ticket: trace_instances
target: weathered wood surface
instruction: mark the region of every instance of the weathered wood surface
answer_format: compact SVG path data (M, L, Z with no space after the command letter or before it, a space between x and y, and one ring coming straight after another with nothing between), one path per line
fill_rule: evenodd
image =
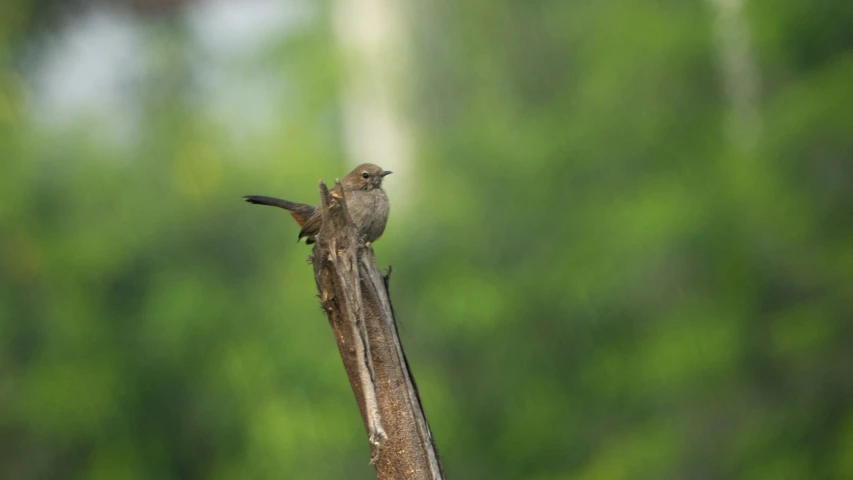
M330 192L321 181L320 190L324 221L312 254L315 277L322 305L330 323L367 432L371 448L371 459L379 480L419 479L430 480L444 479L439 457L398 334L388 288L389 275L381 275L376 265L372 247L363 243L357 236L357 231L347 211L343 189L338 181Z

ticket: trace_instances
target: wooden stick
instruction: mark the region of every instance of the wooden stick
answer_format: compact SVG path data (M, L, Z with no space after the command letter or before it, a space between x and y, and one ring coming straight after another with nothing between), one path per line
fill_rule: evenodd
M322 181L320 187L323 224L312 253L312 261L321 302L331 326L366 429L371 447L371 462L375 467L378 480L406 479L443 480L444 476L437 451L421 403L418 391L399 338L388 288L389 274L383 277L377 268L372 247L362 242L347 210L342 186L338 181L330 192Z

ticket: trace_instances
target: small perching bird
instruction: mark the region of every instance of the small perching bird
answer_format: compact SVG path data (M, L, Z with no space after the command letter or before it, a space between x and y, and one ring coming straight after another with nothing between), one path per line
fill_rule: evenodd
M358 166L343 178L342 182L348 211L361 237L370 245L384 233L389 214L389 200L381 185L385 176L392 173L373 164L366 163ZM266 205L279 207L289 211L291 215L301 227L297 240L305 237L307 245L314 243L323 221L321 212L315 207L307 204L297 203L277 198L257 195L249 195L242 197L249 203Z

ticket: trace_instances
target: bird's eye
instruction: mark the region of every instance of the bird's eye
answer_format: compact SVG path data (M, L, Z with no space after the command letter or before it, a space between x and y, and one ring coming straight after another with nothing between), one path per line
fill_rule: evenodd
M366 179L370 176L368 172L363 172L361 176Z

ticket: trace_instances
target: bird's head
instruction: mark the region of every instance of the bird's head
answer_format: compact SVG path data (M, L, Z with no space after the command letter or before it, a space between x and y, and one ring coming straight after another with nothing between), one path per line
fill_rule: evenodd
M345 188L351 190L369 190L381 187L382 181L385 176L393 172L387 171L376 165L367 163L358 166L347 175L342 182Z

